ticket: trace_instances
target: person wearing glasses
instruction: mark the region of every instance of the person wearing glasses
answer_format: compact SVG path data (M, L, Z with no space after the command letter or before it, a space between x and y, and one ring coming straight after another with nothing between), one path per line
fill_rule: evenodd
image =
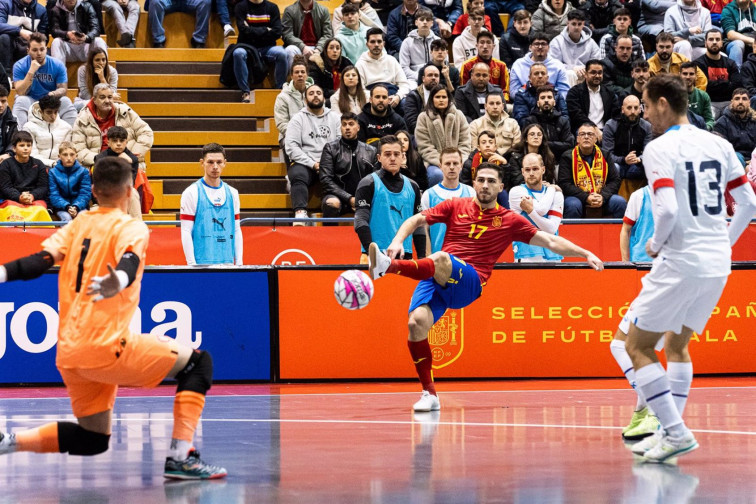
M584 82L577 85L570 90L567 95L567 105L570 122L574 130L587 122L592 122L598 129L598 142L601 142L603 128L607 121L618 114L620 106L617 95L606 86L602 86L604 69L600 60L593 59L586 62L586 78Z
M597 144L596 124L586 121L577 130L577 145L574 149L564 152L560 159L558 174L558 185L562 188L564 195L564 218L600 217L607 216L619 219L623 217L627 204L626 200L617 194L620 187L620 179L618 171L615 166L607 161Z

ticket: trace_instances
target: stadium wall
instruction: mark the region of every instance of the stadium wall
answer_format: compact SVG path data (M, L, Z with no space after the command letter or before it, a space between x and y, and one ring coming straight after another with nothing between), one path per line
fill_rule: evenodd
M375 298L365 310L347 311L335 302L332 292L334 280L346 266L264 267L232 268L188 268L148 267L144 275L140 308L131 325L132 330L176 338L185 344L209 350L214 355L216 380L251 381L305 381L415 378L406 347L408 303L416 282L393 275L376 282ZM447 312L430 334L436 378L616 377L621 375L607 349L619 321L637 291L648 267L611 263L602 274L591 271L581 264L542 266L498 265L481 298L466 309ZM57 304L57 274L53 271L36 280L6 284L0 287L0 384L57 383L61 380L53 364L58 323ZM725 292L703 335L696 335L691 346L698 374L756 373L752 356L756 350L756 340L751 335L756 319L756 296L750 286L756 284L756 263L736 263Z

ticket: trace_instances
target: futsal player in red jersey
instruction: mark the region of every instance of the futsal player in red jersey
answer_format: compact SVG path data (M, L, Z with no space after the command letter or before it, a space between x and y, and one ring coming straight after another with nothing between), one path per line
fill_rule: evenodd
M497 196L503 190L502 175L499 166L484 162L478 167L473 184L476 194L475 198L453 198L415 215L402 224L385 254L381 252L376 244L372 243L369 250L369 270L372 278L377 279L388 273L398 274L420 281L413 295L409 310L409 349L423 388L421 399L412 406L415 411L440 411L440 404L433 381L431 350L427 339L429 330L448 308L459 309L469 305L480 296L497 260L514 240L547 248L563 256L584 257L594 270L603 270L603 263L594 254L575 245L566 239L540 231L523 217L497 204ZM418 226L444 223L447 228L442 250L420 260L403 260L403 242Z

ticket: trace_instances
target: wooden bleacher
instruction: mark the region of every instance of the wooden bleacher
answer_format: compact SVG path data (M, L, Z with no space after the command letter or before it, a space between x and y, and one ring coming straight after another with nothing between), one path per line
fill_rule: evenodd
M118 36L114 21L103 12L105 37L109 47L109 59L119 72L119 94L155 131L154 145L148 157L147 171L155 196L153 211L158 220L177 218L181 194L186 187L202 175L199 162L201 144L216 142L226 146L229 162L223 175L223 179L240 191L242 216L291 217L291 202L286 190L285 168L278 143L278 133L273 120L273 105L279 90L274 90L269 76L259 89L253 91L251 104L241 104L241 91L226 88L219 83L220 61L228 44L235 42L236 36L224 39L221 26L215 14L211 17L206 49L189 49L194 25L194 16L183 13L168 14L165 19L166 48L154 49L149 36L147 13L143 9L135 36L136 48L120 48L115 45ZM68 96L72 99L76 96L77 70L79 63L68 64L69 86ZM340 0L321 1L331 12L344 2ZM320 212L320 200L314 196L309 203L311 212ZM282 11L294 0L272 0Z

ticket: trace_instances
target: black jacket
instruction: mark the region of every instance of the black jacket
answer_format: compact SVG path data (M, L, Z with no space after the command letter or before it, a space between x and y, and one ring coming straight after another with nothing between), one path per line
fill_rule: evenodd
M28 162L22 165L13 156L0 163L0 199L18 202L22 192L30 192L33 196L35 200L47 200L49 192L49 181L46 166L39 160L31 157Z
M597 6L594 0L588 0L583 4L581 8L586 14L587 18L586 26L592 30L592 37L598 44L603 35L609 32L609 27L613 25L613 14L616 9L623 7L622 3L618 0L610 0L602 7Z
M615 55L610 55L601 62L604 68L604 76L602 86L605 86L615 94L620 95L625 95L625 88L632 86L634 82L631 74L632 70L632 65L631 60L625 63L618 60Z
M529 52L529 36L521 36L514 27L507 31L500 39L499 54L500 58L499 59L506 63L507 67L511 69L513 62L522 57Z
M547 114L536 109L533 114L523 120L523 127L529 124L538 124L542 126L546 133L548 146L558 160L564 151L574 148L575 144L575 138L571 131L569 119L553 109Z
M632 124L623 114L619 119L612 119L605 125L602 142L602 151L614 164L619 166L619 174L621 178L636 179L645 179L645 173L642 162L636 165L629 165L625 162L625 158L630 152L635 151L637 157L641 157L645 147L653 138L652 127L650 123L641 118Z
M357 184L352 188L346 187L344 179L353 169L357 171L355 178L357 182L373 171L377 161L377 152L375 148L359 141L354 152L342 138L327 143L323 151L320 162L319 178L321 183L322 193L336 196L343 202L347 202L356 192Z
M526 86L518 90L512 98L513 102L513 107L512 116L523 129L524 126L524 119L533 113L536 107L537 102L536 89L529 81ZM556 110L569 120L567 104L564 98L559 92L555 92Z
M99 23L95 10L89 2L79 2L75 8L75 15L77 30L86 35L86 42L90 42L100 35ZM50 35L55 38L62 38L63 40L70 41L68 35L68 22L67 18L68 14L61 1L55 5L50 12Z
M712 131L721 135L731 143L735 151L742 155L746 160L750 159L753 150L756 145L756 121L750 111L743 120L734 115L728 107L717 121Z
M753 97L756 93L756 53L749 53L740 70L742 81L742 86L748 90L749 96ZM713 97L711 101L714 101ZM731 92L730 97L731 99Z
M363 111L357 117L360 127L358 139L364 143L372 144L380 140L383 136L394 135L401 130L407 130L406 124L403 118L395 112L392 107L388 106L388 114L382 117L373 115L371 109L371 103L366 103L363 107Z
M567 95L567 106L571 127L575 133L583 123L590 122L588 114L590 107L590 101L589 92L587 84L583 82L570 89ZM602 99L604 111L602 121L605 123L619 112L620 107L617 95L606 86L602 84L599 91Z
M558 178L558 184L562 189L565 198L572 196L576 197L585 205L589 193L584 191L577 187L573 179L572 150L568 150L563 153L559 161ZM604 160L607 164L607 178L600 193L603 198L605 205L611 196L618 193L621 181L617 170L613 165L610 160L604 157Z
M262 60L256 47L245 44L231 44L227 48L222 59L219 81L224 85L230 88L238 89L238 85L234 70L233 52L237 48L242 48L246 50L247 56L248 81L250 88L254 88L256 84L262 82L266 76L268 71L267 66Z
M11 153L13 152L13 147L11 144L11 138L18 130L17 120L13 114L9 105L2 116L0 116L0 154Z
M420 113L424 110L425 105L424 98L420 93L425 93L422 84L419 87L411 91L405 98L404 105L404 116L409 132L414 135L418 117Z
M747 58L740 70L734 61L726 56L722 56L719 60L711 60L705 54L693 61L706 76L708 80L706 91L709 95L712 102L725 102L730 101L733 91L738 88L743 87L747 88L751 97L756 91L756 55L752 54L747 54ZM742 72L749 66L750 82L750 86L743 83Z
M468 122L469 123L482 116L478 100L471 81L456 90L454 97L456 108L464 114ZM501 87L489 84L487 86L487 94L498 92L503 94Z
M322 88L327 104L330 98L335 92L333 81L333 67L324 59L318 57L319 61L314 61L314 58L311 58L308 64L308 75L313 78L314 83ZM343 74L343 69L354 64L347 58L342 56L337 69L338 74Z

